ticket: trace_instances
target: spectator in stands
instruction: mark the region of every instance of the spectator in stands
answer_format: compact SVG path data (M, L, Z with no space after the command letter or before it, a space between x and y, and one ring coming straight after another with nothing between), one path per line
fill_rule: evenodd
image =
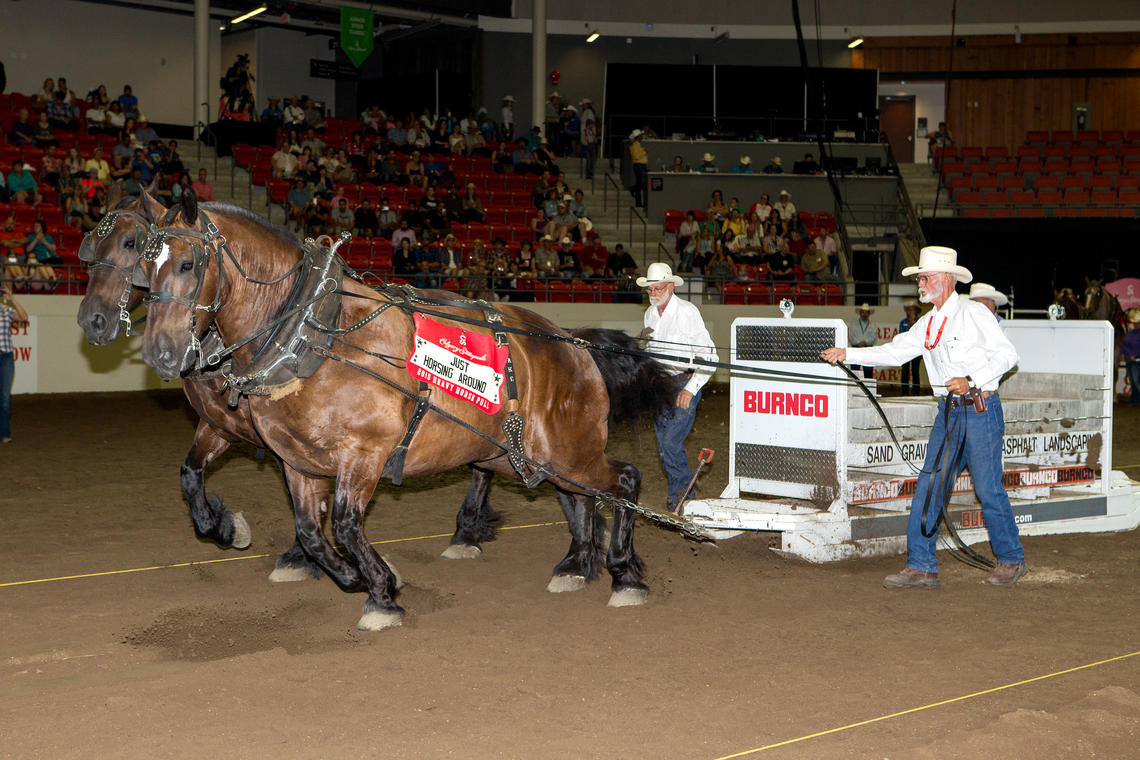
M396 275L409 276L414 275L416 271L415 242L414 235L410 238L405 237L400 238L398 242L394 241L393 271Z
M561 174L560 169L557 163L557 157L551 149L547 140L544 136L540 141L539 145L533 152L535 162L544 169L555 175Z
M420 202L421 212L426 226L432 229L438 230L443 228L445 222L441 203L436 194L436 188L433 186L429 186Z
M318 157L322 155L326 148L326 144L317 134L313 128L307 128L304 133L304 138L300 144L303 152L307 147L311 156Z
M294 175L298 167L298 161L297 156L290 151L287 140L283 140L281 144L278 148L272 155L270 161L272 172L272 176L278 178L289 178Z
M796 206L792 203L790 194L786 189L782 189L779 193L778 199L773 209L778 213L781 220L786 221L790 219L797 211Z
M147 153L141 149L136 149L132 158L130 166L132 172L138 170L141 174L141 181L145 184L149 184L157 170Z
M313 236L332 233L332 223L331 212L327 200L314 192L305 209L304 215L307 228Z
M738 276L736 265L721 246L715 246L710 257L704 265L705 276L708 281L715 285L722 285L726 282L735 280ZM711 234L708 239L711 241Z
M10 201L14 203L20 202L31 204L39 204L43 199L39 192L35 178L21 159L16 159L12 164L12 169L7 177L7 185Z
M138 112L138 99L133 93L130 85L124 85L123 92L117 100L121 107L123 114L128 118L137 118Z
M560 263L560 256L553 246L553 238L547 234L542 236L539 247L534 253L535 269L538 276L544 279L552 278L557 276Z
M464 275L464 256L458 245L456 237L453 233L447 233L437 253L441 272L447 277L457 277Z
M66 94L62 91L57 91L52 101L48 103L44 113L50 126L54 129L73 131L77 130L79 125L73 114L71 105L65 101Z
M731 243L736 237L745 233L746 229L746 221L742 216L737 208L731 207L720 229L720 238L726 243Z
M22 147L26 146L31 147L35 147L34 129L34 125L29 118L29 111L25 108L21 108L18 113L18 119L13 125L8 136L9 141L17 147Z
M400 219L398 228L393 232L391 240L394 248L399 248L402 240L409 240L414 247L417 241L417 234L416 230L411 223L412 219L406 210ZM417 211L415 217L417 221L420 219Z
M588 236L579 252L579 256L584 272L598 276L603 276L609 256L609 252L601 242L600 238L596 235Z
M108 94L105 84L100 84L88 94L87 99L92 108L101 108L105 110L109 107L111 101Z
M39 264L47 266L59 265L64 262L57 254L57 245L53 237L47 233L43 220L37 219L33 223L32 230L25 245L25 251L29 256L34 255Z
M185 172L185 168L181 159L177 141L172 140L167 143L163 168L164 171L169 174L181 174Z
M352 230L353 234L370 240L378 233L380 226L375 210L371 205L371 201L367 198L363 198L360 205L353 212Z
M706 218L715 223L718 228L728 214L730 209L724 201L722 192L718 189L712 192L711 199L706 208Z
M35 146L41 149L57 145L52 127L49 123L46 113L41 113L38 120L33 128L33 137Z
M734 261L738 263L754 265L760 263L763 246L763 240L761 234L754 225L748 224L743 233L734 237L727 247Z
M689 165L684 162L684 161L681 155L674 156L672 164L666 169L667 172L674 173L686 173L690 171Z
M124 192L128 195L134 197L140 196L143 190L149 183L143 179L141 170L138 168L130 168L129 173L124 180Z
M633 183L630 188L636 205L642 208L646 207L647 175L649 157L648 152L643 143L645 134L641 129L634 129L630 136L631 141L629 150L633 174Z
M584 240L585 232L583 223L569 211L571 196L564 196L557 204L557 209L545 228L545 233L558 240L568 237L574 240Z
M738 163L731 168L730 172L739 174L742 173L753 173L751 166L752 159L746 155L740 157Z
M584 111L580 136L582 152L585 159L584 178L588 180L593 178L596 163L599 138L596 119L593 112L592 106L588 110Z
M12 440L10 424L10 396L15 370L14 348L11 341L13 331L13 322L17 321L21 322L29 320L27 312L13 297L11 284L5 281L0 287L0 361L0 443L8 443Z
M14 214L9 214L0 227L0 246L3 250L8 276L13 279L26 277L26 273L23 267L26 263L25 247L28 237L16 228Z
M41 91L37 94L35 99L36 107L42 110L53 100L56 89L54 79L50 77L44 80Z
M715 163L715 155L706 151L702 157L702 165L695 170L700 173L717 173L719 170Z
M465 136L465 152L467 156L479 156L486 157L490 155L490 152L483 134L478 125L474 123L468 126L468 130Z
M101 133L106 131L107 127L107 108L102 105L92 104L87 110L85 114L86 131L89 133Z
M834 237L821 228L814 240L815 246L826 254L830 263L832 274L838 272L838 254L837 245Z
M63 177L63 160L58 156L58 152L55 145L50 145L41 159L39 170L40 182L58 188Z
M347 232L352 232L355 226L355 218L353 210L348 207L346 198L340 197L336 206L331 213L331 218L333 226L334 234L338 236L342 233Z
M371 135L383 134L383 117L378 105L374 104L361 113L361 121L364 132Z
M820 167L816 162L812 153L805 153L803 159L795 163L793 167L793 173L801 175L813 175L821 173Z
M774 156L768 165L764 167L763 172L765 174L783 174L782 163L782 159L778 156Z
M808 241L803 255L800 259L800 266L805 274L805 281L832 281L830 260L812 241Z
M305 110L301 107L297 96L291 96L288 103L283 110L283 126L287 129L302 129L306 127L305 116Z
M794 212L787 220L785 227L785 235L790 236L795 232L801 240L808 236L808 231L799 216L798 212ZM797 251L793 249L793 253L802 253L802 251Z
M429 245L420 245L416 250L416 272L413 279L416 286L422 288L440 288L439 274L442 268L437 249Z
M116 100L111 105L106 114L105 123L103 132L107 134L115 135L125 128L126 118L121 103Z
M546 170L536 163L533 155L527 146L527 141L525 137L521 137L516 140L516 146L512 154L512 159L513 171L518 174L541 174Z
M582 268L581 263L577 254L573 248L574 241L568 236L563 236L560 241L561 247L558 253L559 257L558 272L559 277L563 279L570 280L580 277L582 274Z
M373 146L369 148L365 157L363 164L360 168L359 173L362 182L367 182L374 185L380 185L385 181L384 168L384 161Z
M403 175L406 179L406 183L416 185L425 188L427 187L427 176L425 172L420 152L417 150L412 152L411 156L408 161L404 163L404 171Z
M951 133L945 121L940 121L936 130L932 132L928 136L929 153L933 155L935 149L954 145L955 143Z
M444 122L441 121L436 123L434 132L432 135L431 152L437 155L447 155L451 153L451 146L450 135Z
M870 317L874 312L869 303L865 302L856 308L857 319L848 324L848 342L851 347L871 347L877 343L877 329L870 322ZM867 365L862 367L864 378L869 379L873 377L873 366ZM859 365L850 365L851 371L859 370Z
M87 176L81 182L81 187L84 198L93 198L98 190L105 190L105 182L101 180L97 169L93 168L88 170ZM110 174L108 168L108 183L110 180Z
M305 180L296 178L292 187L288 194L286 199L289 222L289 229L303 232L305 223L305 210L313 196L306 186Z
M515 121L513 110L514 105L516 101L514 97L508 94L503 99L501 109L501 138L505 141L510 141L514 139Z
M262 123L275 127L281 127L284 123L284 112L280 105L280 98L269 97L267 106L261 113L259 119Z
M313 129L318 132L325 132L327 125L320 107L317 102L307 98L304 105L304 121L306 126Z
M576 189L570 202L570 212L579 219L588 219L589 216L587 204L584 198L584 192L580 189Z
M204 167L199 170L197 180L192 183L192 187L199 201L215 201L215 196L213 187L207 180L207 171Z
M537 274L537 266L534 248L532 241L528 239L524 239L521 243L518 255L514 257L514 261L518 266L520 272L526 275L533 275Z
M160 139L156 131L150 125L148 118L144 115L139 115L138 124L135 134L136 140L142 143L147 144L153 141L157 141Z
M775 253L766 253L762 260L768 270L769 277L772 282L791 281L795 280L795 261L784 245Z
M112 161L111 176L111 182L124 182L131 176L131 168L129 160L121 156L115 156Z
M86 173L84 161L77 146L74 146L68 149L68 154L63 163L63 172L62 177L65 179L81 179Z
M325 167L320 167L316 169L316 176L312 183L312 189L314 194L326 201L330 201L334 197L335 191L335 186L332 178ZM310 162L310 166L315 166L315 162Z
M467 183L465 190L465 194L461 201L461 220L466 223L482 223L486 220L486 215L481 202L476 192L476 187L474 183Z
M380 209L377 216L378 223L377 234L390 238L399 225L399 219L387 197L381 197L380 202Z

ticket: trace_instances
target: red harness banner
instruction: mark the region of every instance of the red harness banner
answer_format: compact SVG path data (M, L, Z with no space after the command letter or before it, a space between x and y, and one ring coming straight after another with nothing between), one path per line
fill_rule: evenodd
M450 395L469 402L488 414L496 414L502 406L501 391L509 349L507 345L497 346L494 337L441 324L420 313L414 313L414 351L406 364L407 371L413 378L435 385Z

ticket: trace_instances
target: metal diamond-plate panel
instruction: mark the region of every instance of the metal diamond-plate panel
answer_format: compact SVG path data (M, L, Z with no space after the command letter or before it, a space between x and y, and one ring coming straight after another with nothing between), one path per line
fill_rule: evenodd
M818 485L822 487L835 485L837 466L834 451L827 451L743 443L736 443L734 476L754 479Z
M742 360L783 362L821 362L819 355L822 350L836 346L836 330L832 327L815 327L795 326L790 324L777 326L737 325L736 343L737 359Z

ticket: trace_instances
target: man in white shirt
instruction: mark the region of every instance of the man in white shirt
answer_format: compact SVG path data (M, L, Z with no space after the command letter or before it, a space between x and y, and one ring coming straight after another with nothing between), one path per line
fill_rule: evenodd
M783 221L788 221L791 217L797 211L796 206L792 203L790 193L785 189L779 192L778 199L774 207Z
M1002 442L1004 419L997 389L1003 374L1018 364L1017 352L986 307L955 293L955 282L970 283L973 274L957 264L957 253L952 249L933 246L921 250L919 266L903 268L903 276L917 275L920 301L935 306L908 331L899 333L890 343L870 348L831 348L820 353L828 363L847 360L861 364L898 366L922 354L935 395L947 394L939 399L937 419L931 430L925 464L918 478L908 526L908 561L904 571L888 576L882 585L888 588L936 587L940 585L935 547L940 505L929 494L937 455L947 438L948 428L964 425L963 450L957 471L940 474L953 482L964 464L968 466L998 564L985 582L1002 587L1016 582L1026 571L1024 554L1008 498L1002 485ZM981 395L986 403L982 412L962 396L972 391Z
M874 311L868 303L864 302L856 310L858 318L848 324L848 341L850 346L861 348L874 346L877 342L877 329L869 320ZM865 364L862 368L864 378L873 378L873 367ZM856 372L860 366L852 364L851 369Z
M516 100L512 95L506 95L503 99L501 111L501 119L500 123L501 127L503 140L508 141L514 139L514 128L515 124L513 111L513 107Z
M647 351L680 357L718 361L718 354L697 306L673 294L676 286L684 281L673 273L669 264L657 262L649 265L646 276L637 278L636 285L647 290L651 305L645 314L642 338L649 337ZM692 428L703 388L714 372L713 367L659 359L677 377L678 391L674 409L654 420L659 451L668 480L668 508L672 513L686 496L685 491L692 478L684 443Z

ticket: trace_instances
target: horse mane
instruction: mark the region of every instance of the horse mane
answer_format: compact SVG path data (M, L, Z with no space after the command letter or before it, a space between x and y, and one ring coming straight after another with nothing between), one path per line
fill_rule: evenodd
M269 221L260 215L240 206L222 202L208 202L199 204L199 209L209 212L216 211L229 215L236 216L256 226L261 230L274 236L279 240L290 245L299 251L303 251L303 245L295 237L280 226Z
M610 400L610 424L636 419L641 413L648 411L655 417L673 407L678 390L677 378L668 372L662 364L640 353L642 346L637 339L619 330L596 328L582 328L569 331L573 337L585 340L591 344L589 352L602 375Z

